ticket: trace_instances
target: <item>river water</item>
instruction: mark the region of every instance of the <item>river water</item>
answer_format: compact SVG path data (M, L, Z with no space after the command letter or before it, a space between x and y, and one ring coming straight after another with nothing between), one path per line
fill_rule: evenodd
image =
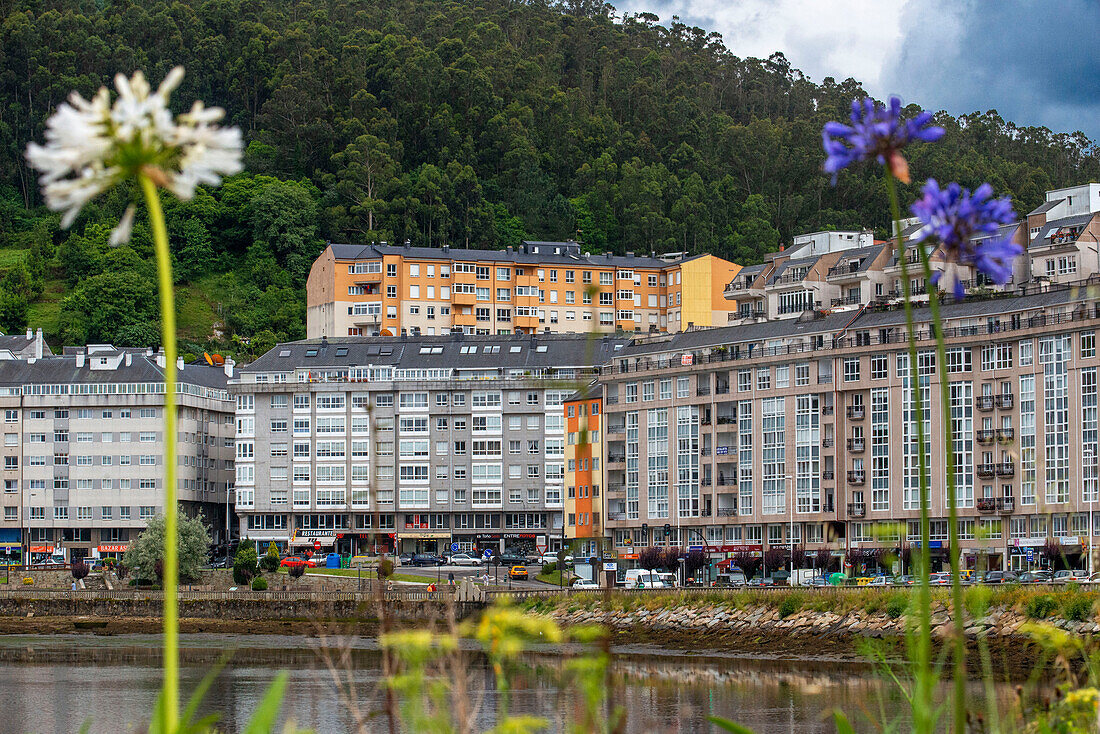
M760 734L833 732L828 712L838 707L848 713L858 731L876 730L869 720L893 720L904 708L896 688L873 675L866 665L824 659L794 661L719 654L670 652L642 646L616 647L612 695L627 713L627 732L711 732L706 716L717 715L736 720ZM0 734L70 734L89 721L91 734L139 731L150 715L159 687L159 637L152 635L0 636L0 688L3 704ZM221 728L232 733L242 729L278 670L289 670L290 681L282 716L322 734L354 731L355 723L323 659L346 650L346 670L363 709L379 709L380 656L374 639L356 638L338 643L306 637L195 634L181 636L182 682L185 699L203 677L229 650L233 654L205 699L202 712L221 712ZM551 721L549 731L559 732L575 710L575 695L561 693L562 649L536 651L528 672L521 676L512 698L511 712L539 715ZM499 699L484 663L474 660L468 666L469 699L478 702L477 719L481 729L492 727ZM995 695L1006 705L1012 698L1012 686L1002 684ZM387 731L382 719L373 719L369 731ZM975 701L984 697L980 687L974 686Z

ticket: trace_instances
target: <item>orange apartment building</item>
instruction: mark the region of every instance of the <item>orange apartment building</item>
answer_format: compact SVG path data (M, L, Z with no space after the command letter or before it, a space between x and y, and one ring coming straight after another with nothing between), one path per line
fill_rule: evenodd
M600 391L591 386L575 393L564 401L566 436L565 456L566 460L566 495L564 509L566 516L565 529L566 539L589 541L585 546L575 549L578 558L598 555L598 542L603 536L600 495L602 483L601 451L602 447L601 425L602 403Z
M581 243L569 242L524 242L521 247L502 250L480 250L402 246L329 244L312 266L307 282L307 338L412 334L433 335L461 331L468 334L627 332L678 332L693 327L725 325L736 305L723 297L726 284L736 276L741 267L709 254L690 256L683 253L644 256L583 253Z

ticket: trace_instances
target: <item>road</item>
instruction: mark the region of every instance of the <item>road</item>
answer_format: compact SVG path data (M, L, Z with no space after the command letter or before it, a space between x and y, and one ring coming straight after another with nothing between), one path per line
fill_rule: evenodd
M446 582L450 574L454 574L455 582L459 582L464 578L483 578L487 572L490 585L497 586L509 586L508 573L509 567L492 565L488 566L482 565L474 567L468 566L417 566L403 565L397 567L396 573L438 578L442 582ZM529 576L529 581L510 581L513 588L539 589L550 588L547 584L534 580L541 569L541 564L530 564L526 566Z

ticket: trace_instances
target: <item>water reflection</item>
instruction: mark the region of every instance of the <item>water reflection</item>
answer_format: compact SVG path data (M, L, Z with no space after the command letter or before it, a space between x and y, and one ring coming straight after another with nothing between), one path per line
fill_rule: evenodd
M628 732L709 732L706 715L730 717L762 734L834 732L828 713L836 706L850 713L859 730L871 729L861 711L881 721L903 709L896 689L867 674L866 668L826 660L810 662L769 661L728 655L657 655L654 650L626 647L618 654L613 697L628 713ZM5 716L0 717L0 732L72 733L90 719L92 733L135 731L149 715L159 687L158 637L125 634L117 637L71 636L0 638L0 685L4 690ZM184 665L180 680L189 692L231 647L236 650L207 697L203 710L222 712L222 727L237 732L247 721L277 670L287 669L292 677L283 711L297 723L325 734L353 730L354 724L317 652L318 640L304 637L184 635L181 642ZM551 731L559 731L577 704L572 694L557 687L563 660L559 651L542 650L533 656L533 669L519 681L512 700L512 712L541 715L551 720ZM373 639L356 639L353 646L354 681L366 708L379 709L380 655ZM492 677L482 662L473 662L469 677L470 699L481 702L477 718L484 729L496 720ZM998 697L1011 701L1011 685L998 687ZM379 719L371 729L385 731L385 724ZM984 693L975 685L974 700L980 700Z

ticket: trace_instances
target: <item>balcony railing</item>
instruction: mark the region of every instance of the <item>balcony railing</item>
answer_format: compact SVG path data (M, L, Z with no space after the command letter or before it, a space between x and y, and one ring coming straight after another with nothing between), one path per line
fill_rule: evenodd
M822 438L821 444L823 448L828 448L834 446L834 440L831 438Z
M847 406L846 413L849 420L863 420L865 417L865 408L861 405Z
M822 405L821 408L821 415L833 415L834 411L834 405Z
M826 278L836 278L848 276L855 276L861 274L859 261L858 262L842 263L831 268L827 271Z
M856 485L863 485L865 482L865 471L852 470L847 472L847 480L849 484Z
M1011 409L1014 404L1014 397L1012 393L1001 393L996 396L996 404L998 408L1005 409Z
M719 425L731 425L736 423L737 417L734 415L719 415L716 420Z
M620 435L625 434L626 429L625 425L609 425L606 430L607 435Z
M996 430L996 436L999 441L1006 443L1014 440L1014 429L1010 427L1002 428Z
M848 451L857 453L865 451L865 439L861 438L851 438L847 440L847 445Z
M984 513L1010 513L1014 511L1014 497L1010 496L1004 496L1002 497L987 497L977 498L976 502L976 506L979 512Z
M704 447L700 449L700 456L707 457L711 456L712 450L708 447Z
M732 507L719 507L716 512L717 516L722 517L727 517L736 516L737 512L736 506Z
M626 458L624 454L608 454L608 463L624 463Z
M853 503L848 503L847 508L849 517L857 517L861 518L866 516L866 504L862 502L855 502Z
M991 463L977 464L975 470L977 476L984 479L993 478L996 474L996 465Z
M715 388L715 394L719 395L730 394L730 388L728 384L717 384Z
M611 483L606 486L607 491L610 493L619 493L625 491L625 484L619 483Z
M833 481L835 474L833 470L823 470L821 473L822 480L827 481Z
M999 477L1012 477L1015 473L1014 463L1010 461L1004 461L996 465L996 475Z
M983 429L976 432L976 440L981 444L990 444L996 439L996 431L989 429Z
M732 477L719 476L717 483L718 486L737 486L737 481L736 477L730 476ZM733 466L736 468L736 465Z
M620 521L625 519L625 513L614 512L616 513L609 512L606 516L608 521Z
M976 397L976 404L978 409L982 411L988 411L993 409L995 404L994 396L990 395L981 395Z
M859 305L863 302L860 296L847 296L845 297L831 299L830 306L834 307L850 305Z

